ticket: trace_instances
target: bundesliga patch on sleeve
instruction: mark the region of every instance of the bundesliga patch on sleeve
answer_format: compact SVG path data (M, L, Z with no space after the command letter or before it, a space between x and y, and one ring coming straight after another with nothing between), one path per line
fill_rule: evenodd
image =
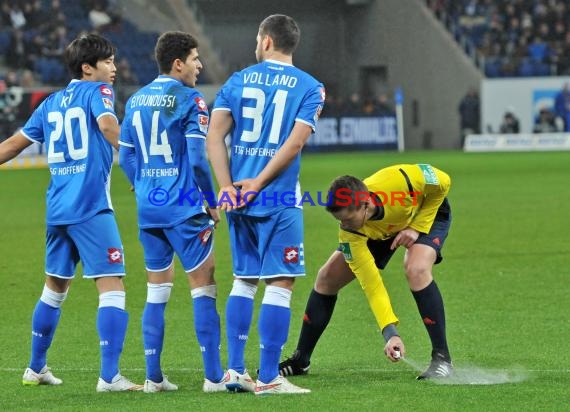
M345 260L352 260L352 255L349 243L340 243L340 251L343 253Z
M320 117L320 116L322 112L322 105L319 105L313 119L315 122L316 123Z
M439 184L439 180L435 171L431 165L427 164L418 164L418 166L421 170L423 174L426 184L434 185L438 185Z
M209 118L208 116L199 114L198 117L198 121L199 127L201 132L205 134L208 132Z
M113 109L113 104L112 100L111 100L107 98L102 98L103 103L105 108L109 109Z

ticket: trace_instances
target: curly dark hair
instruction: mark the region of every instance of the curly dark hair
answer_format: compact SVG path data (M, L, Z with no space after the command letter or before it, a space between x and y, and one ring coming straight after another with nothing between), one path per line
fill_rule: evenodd
M187 33L179 31L170 31L162 34L158 40L155 49L155 56L160 73L163 74L169 73L172 69L172 65L175 60L178 59L185 61L192 51L194 49L198 47L198 42L193 36Z

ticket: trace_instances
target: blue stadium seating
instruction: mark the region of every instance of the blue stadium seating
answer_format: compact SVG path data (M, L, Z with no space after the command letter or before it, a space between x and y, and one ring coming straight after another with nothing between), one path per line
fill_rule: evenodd
M137 76L141 85L150 81L157 75L156 64L153 57L153 52L158 33L145 33L137 29L135 25L124 19L119 26L111 31L106 31L101 34L112 41L118 47L117 60L123 56L128 60L130 65ZM84 8L83 3L75 0L61 0L61 9L65 16L69 39L74 39L81 31L90 31L91 27L88 17L88 10ZM68 79L65 66L62 61L56 59L42 58L35 61L34 70L44 84L61 85L66 83ZM9 45L11 36L9 32L0 32L0 52L4 53ZM38 32L34 30L29 30L24 33L26 40L31 40ZM50 0L42 0L43 10L49 10L51 2Z
M125 57L141 85L151 81L158 75L158 69L154 57L154 47L159 34L140 31L135 25L126 19L129 15L125 15L120 23L116 27L112 27L101 34L114 43L117 48L116 62ZM60 8L65 16L69 41L74 39L80 32L92 30L88 17L89 10L85 6L85 2L74 0L60 0ZM47 58L38 58L34 65L33 69L43 84L60 86L66 84L69 79L64 63L61 59ZM5 54L9 47L12 35L10 30L0 31L0 53ZM37 28L24 31L24 40L29 43L36 35L40 34L47 37L47 33L41 33ZM51 5L51 0L42 0L43 11L48 15ZM211 81L205 69L200 76L199 82L203 84Z
M556 24L568 27L568 1L518 1L506 0L488 1L452 0L434 1L426 0L427 5L433 10L468 55L485 58L484 72L487 77L528 76L551 76L569 70L567 61L557 54L561 50L555 46L565 41L566 32L553 29ZM501 55L495 56L495 48L490 48L489 44L500 47ZM513 26L513 15L518 18L520 26ZM561 14L559 8L566 3L565 14ZM545 31L543 26L546 21L551 27ZM502 59L503 65L499 64L495 57ZM528 57L518 62L519 57L524 55ZM509 6L513 12L507 13ZM526 42L519 41L524 37ZM541 7L536 6L540 3Z
M538 76L549 76L553 75L551 70L550 65L540 62L536 62L535 65L535 75Z
M532 59L526 58L521 61L517 71L518 76L524 77L528 77L535 76L536 74L535 69L535 65Z
M485 75L488 77L501 77L502 73L501 69L502 63L500 58L489 58L485 63Z
M11 36L12 36L10 31L0 31L0 54L5 54L7 51L11 41Z

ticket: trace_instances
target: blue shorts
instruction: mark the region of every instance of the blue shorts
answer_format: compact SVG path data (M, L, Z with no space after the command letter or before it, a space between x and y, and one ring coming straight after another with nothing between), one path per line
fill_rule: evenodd
M213 241L214 223L208 214L200 214L191 217L177 226L166 228L148 228L139 230L139 237L144 251L146 270L154 272L164 271L170 267L174 258L174 252L178 256L185 271L190 272L201 266L211 253L213 248Z
M305 276L305 270L303 238L304 233L302 208L285 208L271 216L259 217L244 215L237 213L231 213L227 214L233 265L234 276L241 278L261 278L290 277Z
M47 275L69 279L73 278L77 263L81 260L83 268L83 278L95 278L109 276L125 276L123 253L123 248L113 211L104 211L81 223L66 225L48 225L46 233L46 257L45 270Z
M440 263L443 259L441 251L448 234L451 222L451 211L449 203L446 197L437 212L436 216L429 233L420 235L414 244L423 244L432 247L436 252L437 256L434 264ZM394 238L383 240L375 240L369 239L367 245L375 260L376 266L380 269L384 269L396 250L389 250Z

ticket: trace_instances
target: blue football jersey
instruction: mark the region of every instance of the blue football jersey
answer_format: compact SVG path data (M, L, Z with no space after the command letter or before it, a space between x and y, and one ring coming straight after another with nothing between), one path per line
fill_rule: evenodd
M121 129L120 145L135 148L136 160L136 169L134 183L138 210L139 228L172 227L199 213L205 212L203 201L205 197L214 193L201 193L197 183L195 173L188 160L187 139L205 139L208 130L209 116L208 109L200 92L169 76L161 75L130 97L126 105L126 113Z
M231 137L231 153L230 168L232 180L236 181L257 176L286 141L293 128L296 121L306 123L314 130L325 100L324 85L305 72L291 65L271 60L267 60L232 75L218 93L213 110L230 110L234 121L234 127ZM265 216L273 214L276 210L300 204L300 188L299 183L300 153L295 160L260 193L254 203L238 212L256 216ZM293 195L298 199L292 203Z
M51 225L71 224L83 222L103 210L113 209L110 198L110 176L113 158L111 146L100 131L97 120L107 114L116 117L114 110L114 96L112 87L106 83L87 81L72 80L66 88L51 95L39 105L21 131L29 140L44 144L47 150L47 157L51 178L46 197L47 205L47 223Z

